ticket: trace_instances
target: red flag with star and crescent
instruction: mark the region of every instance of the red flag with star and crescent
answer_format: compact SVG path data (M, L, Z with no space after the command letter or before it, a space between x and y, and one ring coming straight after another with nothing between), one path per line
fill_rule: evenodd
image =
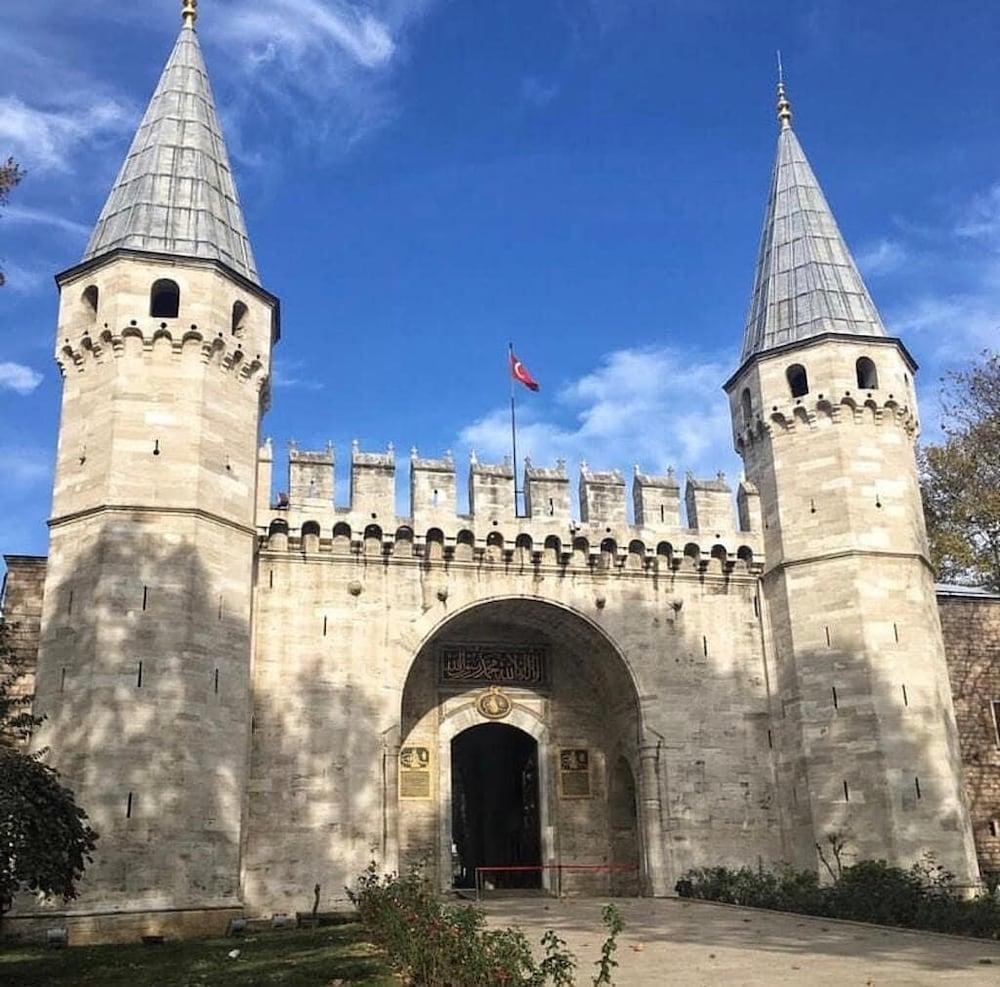
M532 376L525 366L518 358L511 347L509 353L510 371L513 379L521 383L533 392L538 392L540 389L540 385Z

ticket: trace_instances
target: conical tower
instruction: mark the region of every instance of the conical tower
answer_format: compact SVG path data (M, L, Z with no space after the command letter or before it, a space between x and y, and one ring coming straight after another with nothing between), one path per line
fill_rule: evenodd
M260 419L266 407L272 346L278 337L278 300L260 286L195 27L196 0L184 0L182 29L80 264L59 276L60 302L56 354L64 380L37 685L37 709L48 718L37 739L90 816L101 837L74 913L144 916L146 931L182 926L191 914L223 920L239 907L241 826L249 755L252 586L255 546L256 462Z
M725 386L730 399L735 446L760 494L767 564L762 579L762 600L774 692L773 733L789 857L799 866L819 867L816 847L830 834L844 834L855 855L907 865L929 850L965 883L977 883L978 873L967 807L964 802L957 734L927 546L915 458L918 423L913 378L917 366L901 342L887 333L793 129L791 105L779 83L777 156L766 208L740 367Z

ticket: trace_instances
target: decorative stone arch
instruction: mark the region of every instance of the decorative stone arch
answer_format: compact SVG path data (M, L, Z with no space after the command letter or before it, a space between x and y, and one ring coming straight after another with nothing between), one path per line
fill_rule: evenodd
M401 746L420 742L413 738L434 733L431 747L439 762L433 770L437 803L433 855L439 867L440 886L451 886L451 740L471 726L491 722L476 708L475 699L484 686L470 687L447 707L436 683L418 694L418 708L409 708L409 698L419 675L436 674L434 644L455 633L461 636L476 626L475 615L489 616L529 630L570 635L564 639L582 661L591 661L594 678L615 682L615 688L601 692L603 708L620 716L610 727L604 727L608 741L602 751L604 774L595 773L610 790L610 772L618 757L627 751L637 790L640 870L639 885L645 894L667 895L673 880L665 838L660 745L655 734L647 730L639 684L633 666L614 638L593 617L557 599L506 594L475 599L444 614L432 609L412 625L407 636L410 659L400 694L400 719L387 736L397 756ZM547 719L555 691L547 694L542 713L514 691L510 712L501 720L529 734L538 743L543 862L548 862L561 844L551 807L556 803L554 768L556 745L566 742L552 735L552 725ZM390 867L406 866L399 856L403 803L397 799L396 759L387 777L387 805L392 804L387 821L386 863ZM619 703L607 702L610 694L619 695Z

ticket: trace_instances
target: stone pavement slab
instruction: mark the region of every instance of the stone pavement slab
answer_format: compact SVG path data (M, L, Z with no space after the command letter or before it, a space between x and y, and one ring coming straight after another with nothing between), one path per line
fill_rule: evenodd
M816 985L872 987L954 984L1000 986L1000 944L703 902L674 899L625 899L616 901L627 923L616 956L620 964L614 980L619 987L727 985ZM510 899L484 903L491 925L519 925L536 945L546 928L554 928L578 957L578 983L589 984L604 935L600 917L603 900Z

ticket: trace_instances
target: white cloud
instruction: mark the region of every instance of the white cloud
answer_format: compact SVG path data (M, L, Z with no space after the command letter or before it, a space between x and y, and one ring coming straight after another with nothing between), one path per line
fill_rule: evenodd
M306 390L319 390L323 388L323 383L303 375L304 361L298 360L287 360L277 359L272 363L271 376L271 383L274 388L296 388Z
M213 19L211 31L204 32L202 42L213 48L224 47L229 61L210 60L212 71L229 71L245 77L237 88L243 95L227 115L239 129L234 152L253 160L256 128L247 124L278 113L297 122L296 132L300 139L329 144L333 149L356 142L392 118L396 103L388 83L404 52L406 35L432 5L433 0L399 0L272 0L266 7L255 0L231 0L227 15ZM241 58L231 58L234 51L243 53Z
M973 198L966 208L954 231L960 237L990 241L995 245L1000 244L1000 183L996 183L984 193Z
M897 271L907 262L909 255L907 248L897 240L884 238L860 248L856 256L858 266L867 277L877 277L886 275Z
M0 390L9 390L21 395L27 395L33 392L41 383L43 378L41 374L26 366L15 362L0 362Z
M740 465L731 451L731 436L727 401L720 387L736 363L673 347L652 347L641 349L624 349L607 354L596 369L566 386L557 394L556 409L546 405L536 411L538 399L528 394L519 402L518 451L538 465L550 465L560 457L576 464L586 460L593 468L629 471L634 463L648 473L662 473L672 465L681 477L688 469L702 476L713 476L721 468L735 478ZM499 407L460 431L457 446L475 449L482 460L499 460L510 453L510 411Z
M105 98L90 105L81 106L74 103L54 108L42 108L28 104L17 96L2 96L0 100L0 141L19 162L30 170L71 172L76 151L82 146L128 130L133 122L132 114L120 103Z
M4 289L20 295L30 295L41 291L47 284L51 284L51 269L47 267L29 267L19 264L4 261L0 266L6 279Z
M4 209L2 216L5 221L14 223L49 226L64 232L83 237L89 236L90 230L85 224L71 220L48 210L30 208L19 206L9 206Z

